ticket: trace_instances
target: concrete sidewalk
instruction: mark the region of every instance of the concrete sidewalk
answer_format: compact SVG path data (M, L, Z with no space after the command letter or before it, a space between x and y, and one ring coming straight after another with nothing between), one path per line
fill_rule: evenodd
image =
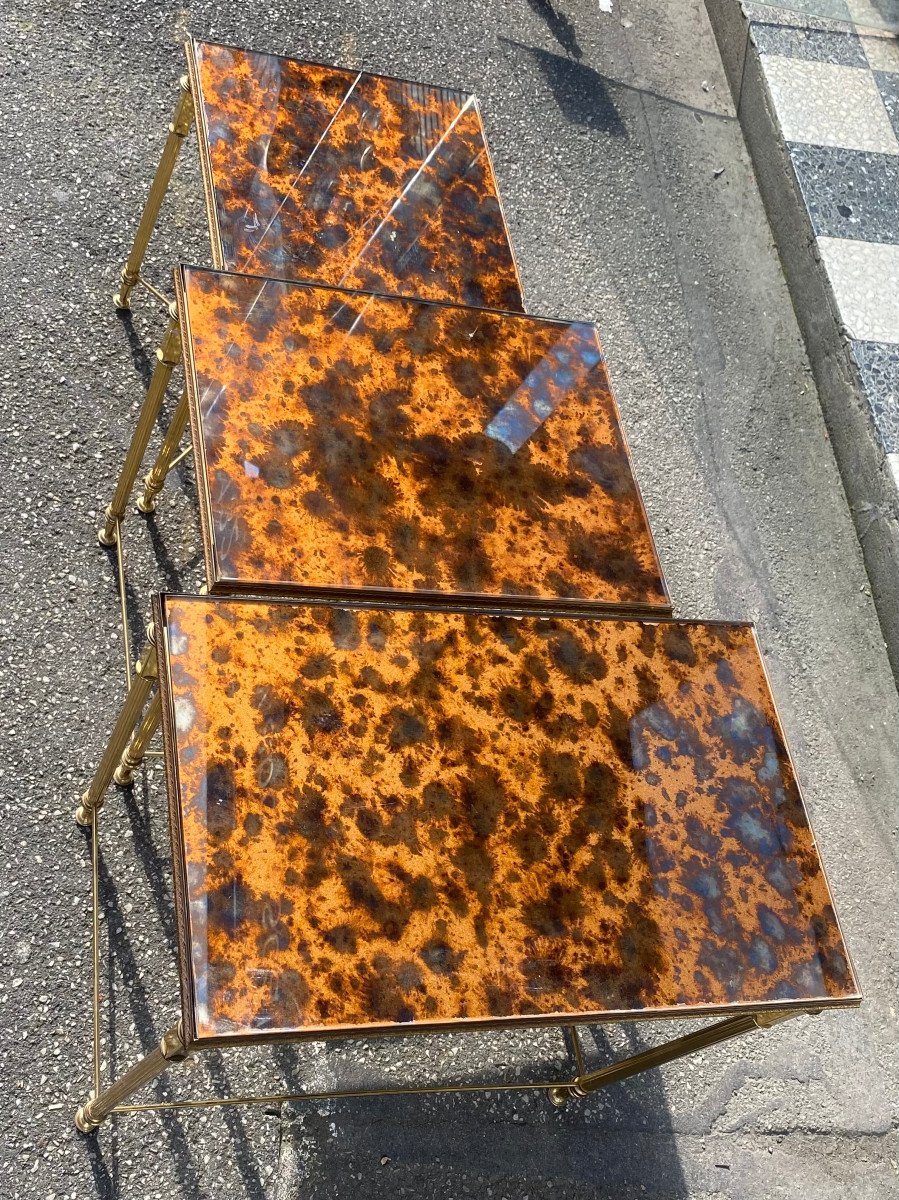
M899 10L893 0L830 0L823 4L807 0L807 8L845 20L820 19L771 4L743 3L739 0L706 0L737 109L805 340L834 450L854 518L893 668L899 677L899 38L883 26L899 23Z
M4 279L1 467L4 479L2 651L6 745L2 761L4 904L0 1013L4 1041L1 1192L12 1200L366 1197L721 1197L881 1198L895 1193L899 1080L896 1003L899 919L896 800L899 706L859 549L809 367L702 0L630 0L604 15L593 0L401 5L394 0L297 5L250 0L226 14L206 0L184 9L96 0L38 5L11 0L0 15L0 142L3 156L0 278ZM285 1114L250 1108L130 1116L83 1140L70 1120L89 1083L88 853L70 814L121 697L115 580L95 535L162 320L148 304L125 326L108 302L161 141L182 61L178 43L188 28L198 35L472 88L480 96L531 312L597 320L678 616L754 618L866 1001L860 1012L800 1021L642 1077L558 1113L538 1099L503 1096L345 1102ZM159 772L105 809L103 990L113 1018L103 1058L121 1070L168 1027L176 1007L167 840ZM443 1078L551 1064L558 1042L486 1037L282 1051L257 1062L230 1056L169 1077L158 1096L394 1078L407 1070ZM130 517L135 613L152 587L194 587L200 569L191 477L172 478L150 532L163 568L155 569L143 519ZM208 261L195 160L188 150L149 268L161 280L175 256ZM594 1062L669 1035L668 1027L585 1033ZM169 563L192 563L179 578Z

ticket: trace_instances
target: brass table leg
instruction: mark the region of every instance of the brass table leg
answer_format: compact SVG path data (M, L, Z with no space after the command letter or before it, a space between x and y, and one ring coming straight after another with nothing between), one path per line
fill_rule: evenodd
M765 1028L799 1015L805 1015L804 1010L782 1010L773 1012L737 1015L661 1045L647 1050L591 1073L579 1075L570 1085L551 1089L550 1100L560 1108L569 1098L580 1098L611 1084L732 1038L760 1028Z
M117 1105L127 1100L140 1088L160 1076L172 1062L182 1061L188 1056L180 1022L163 1035L158 1047L145 1056L107 1089L91 1099L77 1110L74 1123L82 1133L93 1133L110 1114Z
M163 486L172 460L176 454L187 423L188 415L188 402L186 389L173 415L167 432L153 467L144 479L144 490L137 502L137 506L140 511L148 514L156 509L157 497Z
M135 236L128 258L122 270L120 286L113 299L116 309L127 311L130 307L130 294L140 279L140 270L182 143L189 133L194 117L194 107L187 75L181 77L179 84L181 89L174 117L168 128L168 135Z
M136 673L100 763L89 787L82 796L74 818L81 826L91 826L92 814L102 807L104 794L119 764L157 675L157 657L152 624L147 630L148 641L136 669Z
M161 698L158 689L153 695L143 720L135 732L129 744L122 754L119 764L114 773L113 780L117 785L126 786L133 782L135 771L139 769L151 739L159 726L161 717Z
M172 313L172 319L161 346L156 352L157 361L119 477L113 497L105 512L105 525L99 530L98 537L101 544L107 546L115 544L117 533L116 524L123 519L138 470L143 459L173 371L181 359L180 335L177 322Z

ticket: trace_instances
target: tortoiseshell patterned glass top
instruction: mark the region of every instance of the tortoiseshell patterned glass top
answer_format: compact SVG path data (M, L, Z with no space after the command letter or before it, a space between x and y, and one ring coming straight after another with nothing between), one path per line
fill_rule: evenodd
M238 1040L244 1036L657 1012L691 1015L733 1006L824 1005L857 1001L857 989L750 626L529 617L170 597L162 600L167 750L177 769L170 783L190 1038Z
M210 221L217 264L240 271L522 311L522 296L476 100L462 92L217 45L193 44L189 49L199 120L201 156L211 203Z
M459 594L668 609L668 598L593 326L185 268L176 275L189 375L209 584L229 591L268 588L390 590L407 594Z

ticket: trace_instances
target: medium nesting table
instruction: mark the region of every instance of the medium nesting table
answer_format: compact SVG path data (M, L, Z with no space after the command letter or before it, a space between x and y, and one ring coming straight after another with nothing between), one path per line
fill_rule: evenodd
M389 593L395 597L461 597L510 604L601 605L610 610L671 611L667 592L595 329L589 324L179 266L175 278L187 384L137 506L152 512L188 420L196 465L207 586L211 593L279 591ZM121 545L121 522L159 410L168 375L150 385L100 538Z
M78 1110L77 1125L90 1132L112 1113L154 1106L128 1103L135 1091L193 1050L307 1039L715 1015L718 1022L600 1070L535 1084L559 1103L717 1042L800 1014L858 1004L859 994L751 627L746 624L573 618L560 614L391 610L348 604L162 596L154 610L173 856L181 991L181 1016L153 1052ZM84 802L96 840L99 804L136 716L125 709ZM152 644L144 655L147 685L157 666Z
M516 310L523 309L522 295L476 98L461 91L193 40L186 44L187 73L159 166L114 301L118 309L129 309L132 289L140 283L165 302L166 298L140 274L143 260L182 144L195 118L213 265L243 272Z

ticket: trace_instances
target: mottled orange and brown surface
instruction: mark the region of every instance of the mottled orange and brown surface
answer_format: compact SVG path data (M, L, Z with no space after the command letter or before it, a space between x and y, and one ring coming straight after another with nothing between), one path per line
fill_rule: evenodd
M522 311L522 296L476 101L462 92L212 44L194 44L189 48L199 121L201 158L211 202L210 219L217 262L228 269Z
M177 865L183 863L181 921L199 1039L434 1024L807 1002L824 1005L854 999L856 988L750 626L369 610L197 598L162 598L166 740L178 767L171 783Z
M272 588L388 590L411 594L517 597L667 609L669 601L593 326L289 283L183 267L178 280L210 585L226 591Z

